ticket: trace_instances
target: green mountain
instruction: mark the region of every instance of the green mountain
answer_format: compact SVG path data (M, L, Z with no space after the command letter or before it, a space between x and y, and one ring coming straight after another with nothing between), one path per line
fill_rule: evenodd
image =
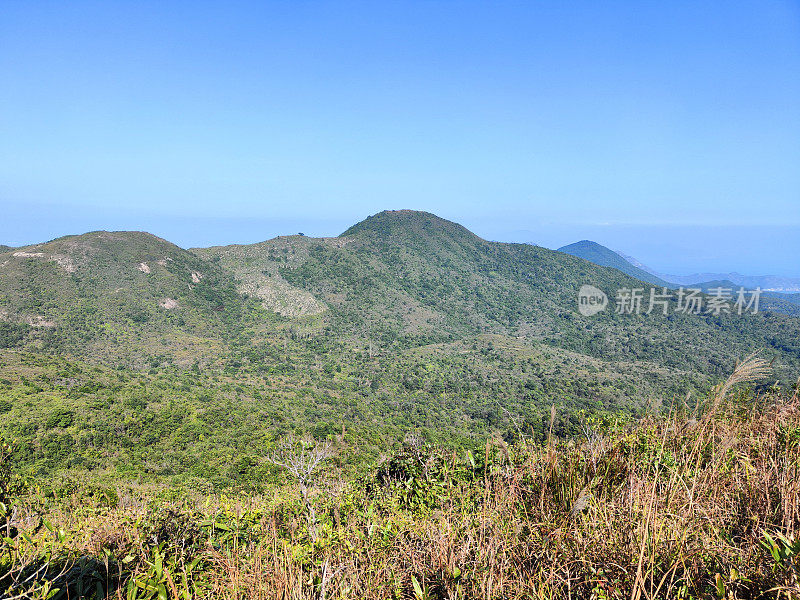
M659 286L670 288L674 286L666 281L634 265L619 254L600 244L587 240L583 240L559 248L558 251L573 255L601 266L611 267L621 271L636 279Z
M187 250L143 232L92 232L0 253L0 338L3 346L71 353L139 368L165 361L185 365L224 360L256 339L276 341L287 331L346 347L391 354L432 344L448 344L481 335L498 335L530 345L541 344L607 361L651 361L664 367L707 374L723 372L732 358L763 347L774 354L787 373L800 363L798 321L770 313L761 315L655 314L636 314L616 314L613 307L616 290L643 285L616 268L601 267L571 255L530 245L487 242L457 224L425 212L384 211L355 225L336 238L281 237L257 244ZM577 313L577 291L588 283L606 292L612 307L588 318Z
M99 232L61 238L45 243L14 249L0 254L0 346L21 345L45 350L128 360L139 363L145 355L167 355L185 361L219 348L219 341L226 337L247 312L246 301L236 291L230 274L169 242L144 232Z
M194 488L260 485L274 475L264 460L279 436L291 434L334 440L342 447L336 468L355 472L411 432L427 440L466 450L493 433L511 441L524 433L542 441L548 434L551 405L559 412L555 435L574 435L579 431L580 411L638 411L700 395L729 372L737 359L759 349L774 362L775 378L791 386L800 370L800 319L772 313L752 315L617 314L614 308L616 290L644 285L619 270L532 245L487 242L454 223L420 211L385 211L361 221L336 238L281 237L256 244L186 250L142 232L94 232L0 253L0 435L20 440L21 463L37 474L92 471L110 479L136 477L141 483L189 485ZM588 283L607 293L610 306L592 317L577 311L577 291Z
M457 224L420 211L385 211L358 223L336 238L283 237L256 245L194 249L198 255L234 273L242 290L250 290L258 297L269 297L271 287L278 286L316 301L314 310L321 327L339 340L388 348L404 348L448 342L480 334L495 334L519 339L528 344L543 344L607 360L655 361L667 367L710 373L720 371L734 357L761 348L781 354L789 370L799 364L798 344L789 332L798 332L798 322L775 315L686 315L670 311L669 316L616 314L610 309L589 318L577 313L577 292L584 283L603 289L613 301L617 289L643 286L641 282L614 268L601 267L567 254L529 245L487 242ZM303 313L301 304L294 312Z

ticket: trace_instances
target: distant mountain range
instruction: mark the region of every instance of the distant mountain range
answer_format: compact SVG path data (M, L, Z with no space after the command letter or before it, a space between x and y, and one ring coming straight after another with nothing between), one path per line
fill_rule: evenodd
M791 293L800 291L800 278L786 278L770 276L746 276L735 273L701 273L685 276L677 276L658 273L634 258L623 253L615 251L593 241L583 240L560 248L558 250L590 261L601 266L612 267L640 280L658 286L671 288L682 287L700 288L705 292L719 288L729 288L734 290L743 287L749 290L761 288L763 300L761 304L762 308L800 317L800 293Z
M759 288L765 291L789 293L795 293L800 292L800 278L781 277L768 275L762 276L742 275L736 272L720 273L709 272L686 275L673 275L660 273L632 257L620 252L615 253L636 267L654 276L662 279L672 284L685 286L710 281L728 281L738 286L743 286L749 289Z

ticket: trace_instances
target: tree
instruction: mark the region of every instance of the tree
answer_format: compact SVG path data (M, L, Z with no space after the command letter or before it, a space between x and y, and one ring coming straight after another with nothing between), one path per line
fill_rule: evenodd
M316 536L316 513L308 498L309 489L315 484L319 468L324 461L332 457L334 454L329 441L319 442L306 438L298 439L293 436L288 436L279 442L276 450L267 457L268 461L287 470L298 482L304 503L309 513L309 533L313 541Z
M16 508L14 504L16 497L21 492L21 480L12 467L14 448L12 445L0 440L0 537L9 538L12 536L12 523Z

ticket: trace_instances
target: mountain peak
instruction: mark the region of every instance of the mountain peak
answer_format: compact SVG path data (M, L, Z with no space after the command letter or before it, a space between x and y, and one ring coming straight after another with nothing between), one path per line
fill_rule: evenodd
M359 235L363 234L380 236L385 239L391 237L445 238L453 240L458 239L473 242L481 241L479 237L464 227L458 224L428 212L408 209L386 210L371 216L354 225L342 233L340 237Z
M596 242L589 240L582 240L562 247L557 250L572 255L602 266L614 268L642 281L665 287L670 287L669 283L633 264L620 254Z
M79 234L64 235L46 242L37 243L17 248L21 250L44 247L60 247L69 248L77 246L100 245L107 246L117 244L129 245L160 246L177 247L172 243L146 231L119 231L97 230Z
M606 252L614 252L598 243L591 240L584 239L562 247L558 249L558 251L570 253L569 250L575 250L580 248L584 248L588 249L590 248L600 250Z

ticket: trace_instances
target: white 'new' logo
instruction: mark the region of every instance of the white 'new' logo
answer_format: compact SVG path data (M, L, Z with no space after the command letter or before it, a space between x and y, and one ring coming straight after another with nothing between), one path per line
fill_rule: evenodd
M603 291L591 285L583 285L580 289L578 295L578 311L585 316L592 316L605 309L608 304L608 297Z

